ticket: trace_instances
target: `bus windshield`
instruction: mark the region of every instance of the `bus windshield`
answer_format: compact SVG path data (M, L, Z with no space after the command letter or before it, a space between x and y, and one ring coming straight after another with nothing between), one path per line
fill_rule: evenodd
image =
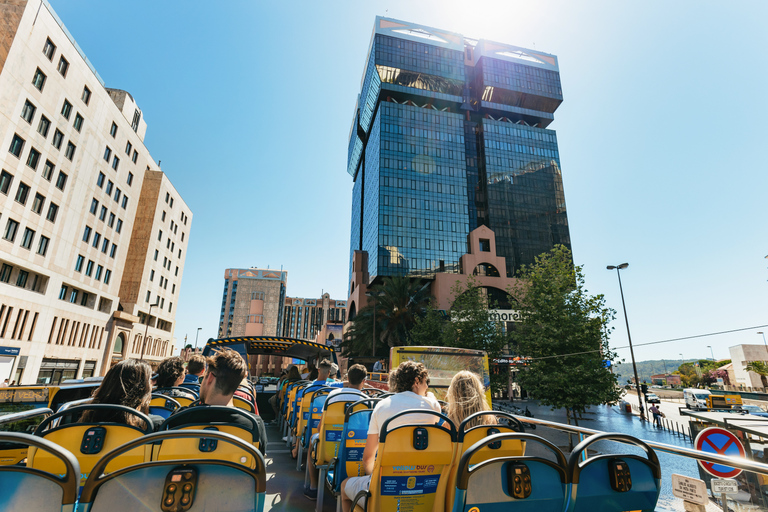
M488 367L487 357L484 352L474 350L439 347L393 347L391 357L391 364L393 368L404 361L410 360L422 363L428 369L430 380L430 389L434 392L438 399L443 399L452 379L459 371L468 370L479 376L487 391L490 386L490 377Z

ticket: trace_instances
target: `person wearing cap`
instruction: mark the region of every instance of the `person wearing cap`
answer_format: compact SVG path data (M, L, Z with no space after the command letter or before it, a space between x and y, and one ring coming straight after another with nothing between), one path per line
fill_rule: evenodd
M332 369L333 363L327 359L323 359L317 366L318 377L305 388L298 390L296 398L297 403L301 403L301 401L306 394L310 394L315 391L323 387L335 387L339 388L343 387L343 382L334 382L328 381ZM298 444L295 444L292 451L294 459L296 456Z

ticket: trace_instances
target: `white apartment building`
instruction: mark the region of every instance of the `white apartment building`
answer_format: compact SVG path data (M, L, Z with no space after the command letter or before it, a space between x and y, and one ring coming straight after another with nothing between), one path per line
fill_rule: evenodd
M171 354L173 347L173 327L192 214L168 179L155 164L143 142L147 127L143 114L129 93L107 88L46 0L0 0L0 18L4 24L0 37L0 381L8 377L20 384L56 383L64 379L104 374L114 361L141 355L146 330L145 359L154 363Z

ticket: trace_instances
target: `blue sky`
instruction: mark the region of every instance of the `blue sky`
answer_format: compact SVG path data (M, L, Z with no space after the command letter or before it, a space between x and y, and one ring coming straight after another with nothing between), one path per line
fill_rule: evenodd
M382 15L556 54L559 61L564 99L550 128L557 131L575 262L584 266L589 292L605 294L609 305L618 311L612 346L627 345L616 274L604 266L630 262L622 277L634 344L768 324L768 252L765 199L768 191L764 160L768 106L765 93L768 4L763 1L725 3L710 1L645 2L551 1L348 1L108 2L92 0L52 0L52 5L108 86L131 91L149 123L145 142L194 213L175 331L179 343L202 327L200 339L216 336L225 268L254 266L287 269L290 296L346 298L352 181L346 171L347 138L375 15ZM636 359L711 357L726 358L729 345L763 342L756 328L735 333L636 348Z

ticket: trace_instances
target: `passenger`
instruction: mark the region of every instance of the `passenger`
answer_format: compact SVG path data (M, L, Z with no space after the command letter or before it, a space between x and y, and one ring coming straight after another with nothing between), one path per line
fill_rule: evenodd
M302 376L304 378L311 381L317 380L319 377L319 370L316 368L312 368L309 372L306 377Z
M343 383L345 387L332 391L327 397L325 409L331 404L342 401L351 402L365 399L367 396L360 391L363 387L367 376L367 371L363 365L357 364L349 368L347 375L347 381ZM314 502L317 498L318 473L311 455L311 450L307 450L307 467L311 468L309 472L310 478L310 488L304 491L305 496ZM313 439L318 437L318 434L314 434Z
M0 385L0 387L9 387L9 379L5 379Z
M196 354L191 356L186 367L186 374L182 383L199 384L205 372L206 366L206 361L204 356Z
M382 357L383 358L380 358L374 363L372 372L384 372L384 370L386 362L386 358Z
M317 378L305 388L298 391L295 399L300 403L300 402L306 394L319 390L320 388L328 386L341 388L344 384L341 382L332 382L328 380L332 367L333 363L327 359L323 359L314 371L317 372ZM292 450L292 454L293 458L296 458L298 450L298 443L295 443Z
M108 371L101 384L94 392L91 404L103 404L122 405L138 411L149 416L153 423L149 427L153 430L163 422L163 417L149 414L149 405L151 398L151 369L149 365L134 359L128 359L119 362ZM78 422L110 422L124 424L143 428L144 424L138 416L120 411L86 410Z
M440 405L432 393L428 391L428 372L423 364L412 361L405 361L395 369L391 371L389 376L390 390L396 393L377 403L371 416L363 458L363 468L367 476L346 478L341 485L342 506L343 512L349 512L355 496L361 491L370 489L370 476L373 470L376 453L379 443L379 433L384 422L398 413L406 410L417 409L429 410L440 412ZM391 429L404 424L434 424L439 418L432 415L418 415L414 414L395 419L387 428Z
M479 378L475 373L468 371L460 371L453 378L446 393L447 409L447 415L457 427L469 416L478 412L491 410L486 398L485 389ZM471 421L465 428L470 428L482 424L497 424L496 416L488 415Z
M245 361L239 353L231 349L226 348L217 352L213 357L209 358L207 371L201 383L200 392L200 404L190 410L199 411L199 414L189 414L186 418L186 422L196 424L211 421L220 421L234 423L242 426L250 431L253 425L239 414L223 414L219 410L214 418L206 410L206 406L223 406L237 409L233 404L233 397L235 392L247 373L247 366ZM267 445L266 433L262 419L254 415L250 415L256 418L261 449L262 453ZM173 420L176 416L172 415L165 423L166 428L173 428L183 424ZM241 409L238 409L245 414L251 414Z
M178 387L184 380L185 373L183 360L179 357L171 357L163 361L158 367L156 383L157 387L155 391L168 396L175 397L182 397L194 399L198 398L194 394L178 389L169 389L167 388Z

